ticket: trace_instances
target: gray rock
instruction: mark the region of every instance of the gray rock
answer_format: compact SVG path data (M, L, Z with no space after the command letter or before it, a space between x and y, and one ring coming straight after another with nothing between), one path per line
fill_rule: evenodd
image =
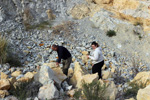
M28 67L23 70L23 74L24 74L29 71L29 68Z
M48 66L43 65L42 67L41 65L41 68L39 72L35 75L34 79L37 81L38 81L44 85L52 83L55 81L58 85L59 84L60 87L61 82L54 74L53 70ZM53 80L54 80L54 81L53 82Z
M10 66L8 63L7 64L3 64L3 69L5 70L9 70Z
M14 72L16 69L17 68L11 67L11 72Z
M53 83L51 83L43 86L39 89L38 98L41 100L45 100L46 99L50 100L53 99L57 99L59 96L59 92Z
M17 77L16 78L17 80L25 76L22 74Z
M8 75L11 73L10 70L8 70L4 72L7 76Z

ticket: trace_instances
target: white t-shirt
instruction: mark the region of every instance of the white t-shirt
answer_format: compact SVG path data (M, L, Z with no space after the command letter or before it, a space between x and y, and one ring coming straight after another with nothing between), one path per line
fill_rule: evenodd
M92 53L92 54L93 55L88 57L93 60L92 63L95 64L96 64L104 60L104 57L103 56L101 47L97 47Z

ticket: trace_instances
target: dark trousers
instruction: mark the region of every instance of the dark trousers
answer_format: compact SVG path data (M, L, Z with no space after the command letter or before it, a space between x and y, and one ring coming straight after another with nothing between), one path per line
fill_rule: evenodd
M62 64L63 64L62 70L65 75L67 76L68 74L68 70L72 61L72 57L67 58L69 59L63 60Z
M98 73L99 77L99 79L102 79L102 68L104 64L104 61L102 61L98 63L93 65L92 70L93 75L94 73Z

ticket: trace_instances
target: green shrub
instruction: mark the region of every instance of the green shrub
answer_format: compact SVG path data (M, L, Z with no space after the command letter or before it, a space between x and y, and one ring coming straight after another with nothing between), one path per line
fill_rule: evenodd
M140 36L139 34L139 40L143 39L142 38L141 34Z
M12 54L12 52L8 52L8 55L6 61L8 63L12 66L15 67L21 67L22 65L22 64L17 54Z
M0 64L7 63L8 63L12 66L21 66L22 65L19 59L18 60L18 56L13 54L13 53L8 44L8 42L5 38L0 36Z
M38 95L39 89L42 85L41 83L34 81L30 81L28 82L17 82L17 84L12 86L10 90L9 91L10 94L13 95L19 99L17 100L26 100L26 98L30 98L28 97L32 98L36 97Z
M13 96L17 97L18 100L26 100L27 96L27 89L26 88L29 83L30 82L20 82L15 86L11 87L10 92L10 94L15 95Z
M143 25L142 22L135 22L134 24L135 26L142 25Z
M116 32L114 30L110 30L106 32L108 33L106 35L109 37L116 36Z
M129 83L129 87L133 87L132 88L128 88L124 90L125 95L124 93L125 98L126 97L130 97L128 98L132 97L136 98L136 96L138 92L139 89L142 89L146 87L147 83L148 82L144 83L140 82L142 83L136 83L138 82L134 81Z
M0 64L5 63L7 58L7 40L3 37L0 36Z
M106 92L107 85L106 84L102 84L98 81L93 81L93 82L89 84L84 82L82 84L82 91L81 89L75 92L74 98L75 97L76 99L83 98L81 99L85 98L85 100L109 100L104 97ZM83 90L83 96L82 94L81 90L82 92Z
M132 57L131 61L132 67L133 77L137 75L137 73L141 72L139 70L139 68L142 72L144 69L140 68L140 59L136 57Z

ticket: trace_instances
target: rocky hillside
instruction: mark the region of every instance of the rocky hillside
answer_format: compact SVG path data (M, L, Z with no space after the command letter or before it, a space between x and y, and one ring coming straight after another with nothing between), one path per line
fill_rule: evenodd
M73 95L76 90L82 88L81 82L83 79L86 83L90 83L93 81L99 81L103 84L108 84L105 97L109 97L110 100L123 100L131 98L137 98L137 100L149 100L149 95L147 91L149 91L149 72L150 66L149 60L150 50L149 46L150 42L150 2L147 0L0 0L0 34L7 39L9 50L8 56L9 60L0 65L1 76L0 85L0 97L9 100L9 98L13 98L15 100L18 95L14 95L12 91L17 84L21 84L22 82L26 82L29 84L24 84L27 88L22 90L32 90L28 95L28 99L42 100L51 99L63 99L61 100L75 99ZM105 64L103 67L103 80L97 80L98 76L95 74L91 74L91 61L85 57L87 54L92 51L90 46L92 41L97 41L102 48L105 60ZM55 62L57 55L55 51L50 55L51 49L48 47L54 43L65 46L71 52L73 59L69 71L70 80L62 72L60 68L56 67ZM141 81L144 86L145 87L141 87ZM59 67L63 67L61 63ZM20 89L15 91L21 91ZM53 93L50 95L47 93Z

